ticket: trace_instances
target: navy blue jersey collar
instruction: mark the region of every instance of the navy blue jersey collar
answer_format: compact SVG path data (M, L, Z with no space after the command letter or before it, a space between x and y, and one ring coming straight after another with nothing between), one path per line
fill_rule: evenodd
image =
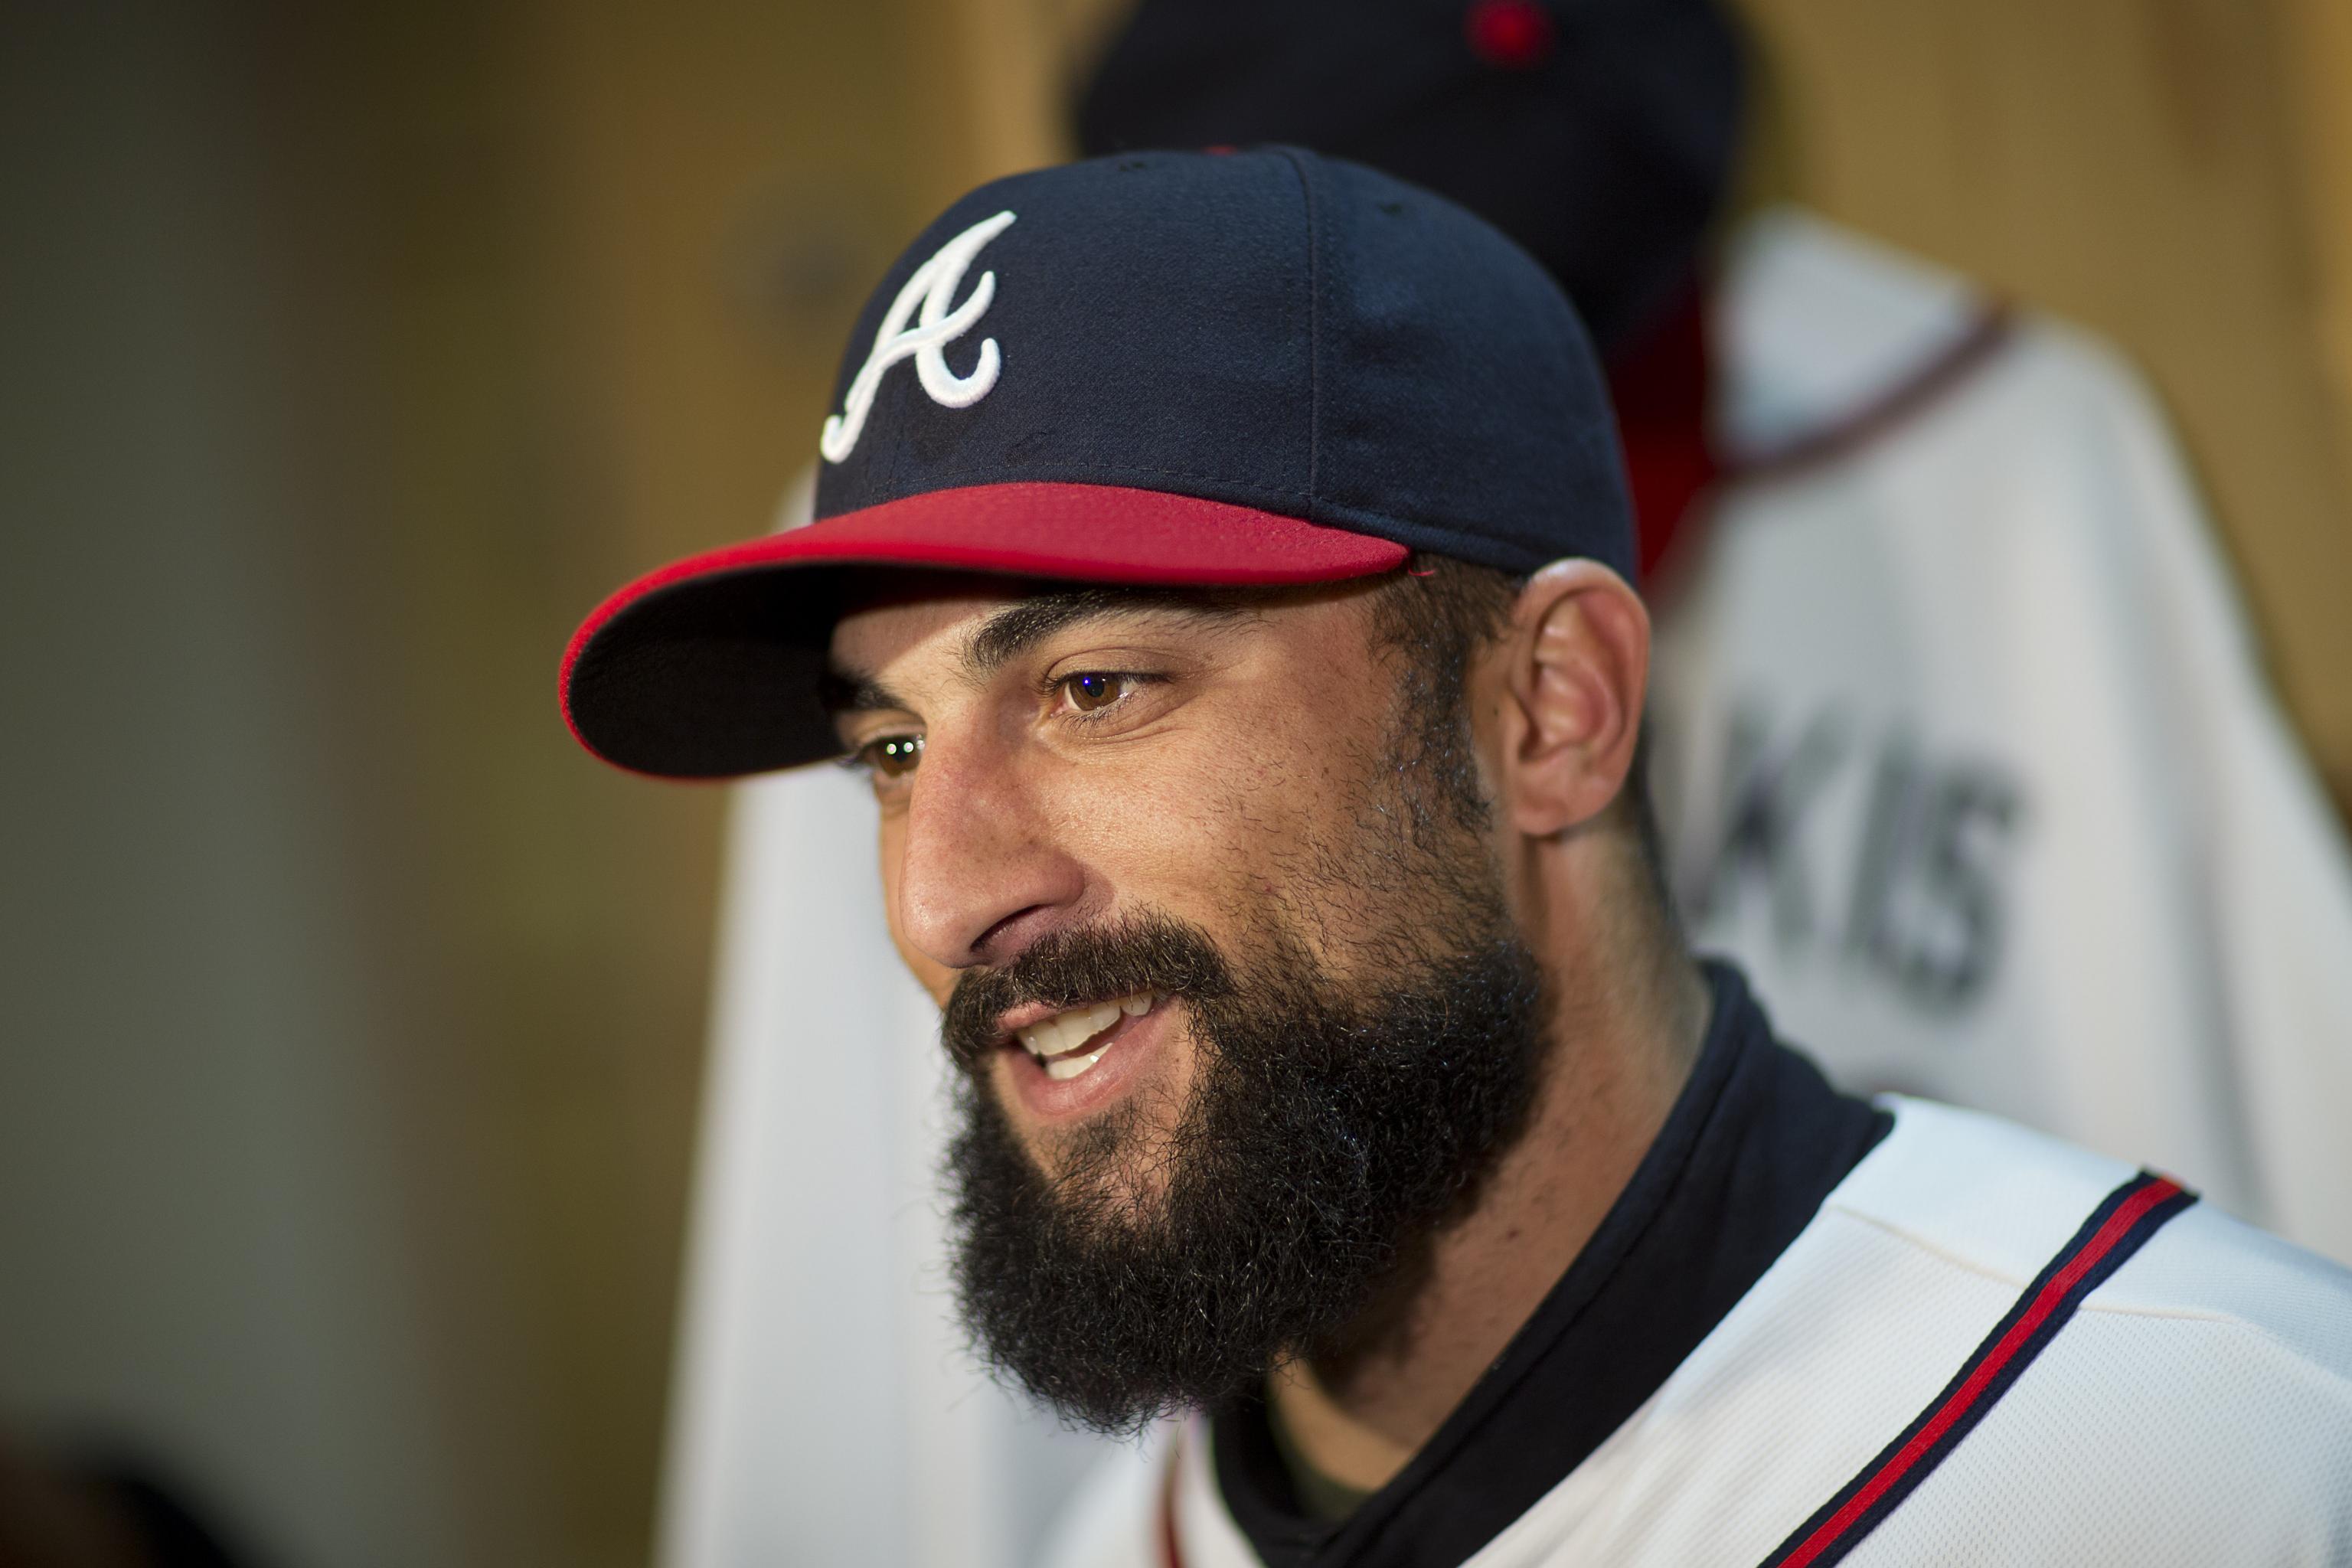
M1340 1525L1320 1525L1299 1510L1259 1400L1244 1400L1213 1413L1211 1427L1217 1482L1233 1518L1270 1568L1449 1568L1473 1555L1584 1460L1664 1382L1806 1226L1826 1196L1893 1124L1887 1113L1834 1091L1811 1062L1780 1044L1737 970L1707 964L1714 1010L1698 1060L1657 1138L1592 1237L1497 1362L1404 1470Z

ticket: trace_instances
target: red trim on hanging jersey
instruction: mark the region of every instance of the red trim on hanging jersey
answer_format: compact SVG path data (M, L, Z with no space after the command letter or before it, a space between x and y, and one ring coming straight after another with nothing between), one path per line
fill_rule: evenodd
M2015 317L2006 303L1989 302L1963 331L1907 376L1835 422L1769 449L1722 454L1722 475L1727 481L1744 481L1783 477L1844 456L1873 442L1941 399L1989 360L2012 335Z
M1700 281L1693 280L1654 323L1612 355L1607 373L1636 526L1638 585L1647 591L1700 500L1716 483L1720 468L1709 441L1707 424L1711 395L1711 353L1707 334L1707 295Z
M1764 1560L1763 1568L1825 1568L1840 1561L1906 1498L1968 1435L2072 1318L2083 1300L2167 1223L2196 1201L2195 1195L2169 1179L2144 1172L2110 1194L2024 1291L1930 1405L1857 1476Z

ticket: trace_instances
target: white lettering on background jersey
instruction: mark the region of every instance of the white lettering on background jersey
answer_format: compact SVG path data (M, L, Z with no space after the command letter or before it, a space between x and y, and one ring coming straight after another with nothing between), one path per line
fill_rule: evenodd
M995 385L1002 357L994 338L982 340L974 370L961 378L950 371L942 350L977 323L993 299L994 272L983 272L969 299L950 312L949 304L978 251L1016 220L1009 209L972 226L947 243L908 279L880 325L871 353L848 389L842 412L824 420L819 450L827 462L839 464L854 449L885 373L899 361L913 357L920 385L936 403L950 408L968 408Z
M2352 1260L2352 1144L2341 1125L2352 1079L2352 847L2280 711L2194 486L2146 388L2111 352L2056 321L2019 311L1999 345L1903 419L1807 465L1749 477L1719 495L1697 549L1651 600L1657 800L1693 943L1738 962L1782 1037L1852 1090L1900 1089L2003 1115L2118 1158L2177 1173L2214 1204L2340 1260ZM1985 304L1965 281L1792 211L1753 219L1725 263L1717 418L1735 450L1787 451L1874 404L1969 339Z

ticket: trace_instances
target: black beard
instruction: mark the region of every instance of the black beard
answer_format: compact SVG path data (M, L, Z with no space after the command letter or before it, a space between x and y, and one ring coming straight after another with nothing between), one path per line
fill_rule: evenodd
M1525 1123L1538 1074L1544 1011L1539 968L1494 904L1448 887L1410 955L1382 967L1390 984L1352 996L1295 942L1254 933L1260 962L1238 970L1200 929L1158 915L1048 937L1002 971L966 975L946 1010L944 1037L964 1072L961 1128L947 1156L954 1224L953 1268L963 1321L986 1362L1076 1424L1129 1433L1163 1415L1254 1390L1285 1356L1329 1350L1416 1258L1416 1246L1462 1205ZM1010 1005L1039 999L1061 1006L1147 989L1182 1000L1200 1054L1193 1097L1163 1148L1139 1149L1138 1106L1111 1112L1055 1147L1060 1176L1050 1181L1024 1150L983 1079L990 1022ZM1426 936L1452 926L1434 957Z

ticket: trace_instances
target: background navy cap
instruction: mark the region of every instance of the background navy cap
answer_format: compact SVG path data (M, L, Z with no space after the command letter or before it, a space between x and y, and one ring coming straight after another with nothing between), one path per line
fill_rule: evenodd
M1741 32L1717 0L1140 0L1107 49L1075 108L1078 141L1086 153L1224 143L1297 142L1373 166L1452 197L1520 242L1560 280L1606 354L1646 330L1689 277L1724 197L1741 127L1746 59Z
M1576 555L1633 575L1632 523L1606 395L1592 348L1570 303L1542 267L1490 226L1444 200L1362 167L1280 147L1240 153L1139 153L1041 170L989 184L963 197L918 237L877 289L853 332L823 432L814 523L672 564L620 590L583 623L565 657L562 698L575 735L602 758L652 774L711 777L762 771L835 755L840 747L820 700L832 570L846 565L915 565L1083 581L1206 584L1331 581L1392 570L1419 550L1517 573Z

